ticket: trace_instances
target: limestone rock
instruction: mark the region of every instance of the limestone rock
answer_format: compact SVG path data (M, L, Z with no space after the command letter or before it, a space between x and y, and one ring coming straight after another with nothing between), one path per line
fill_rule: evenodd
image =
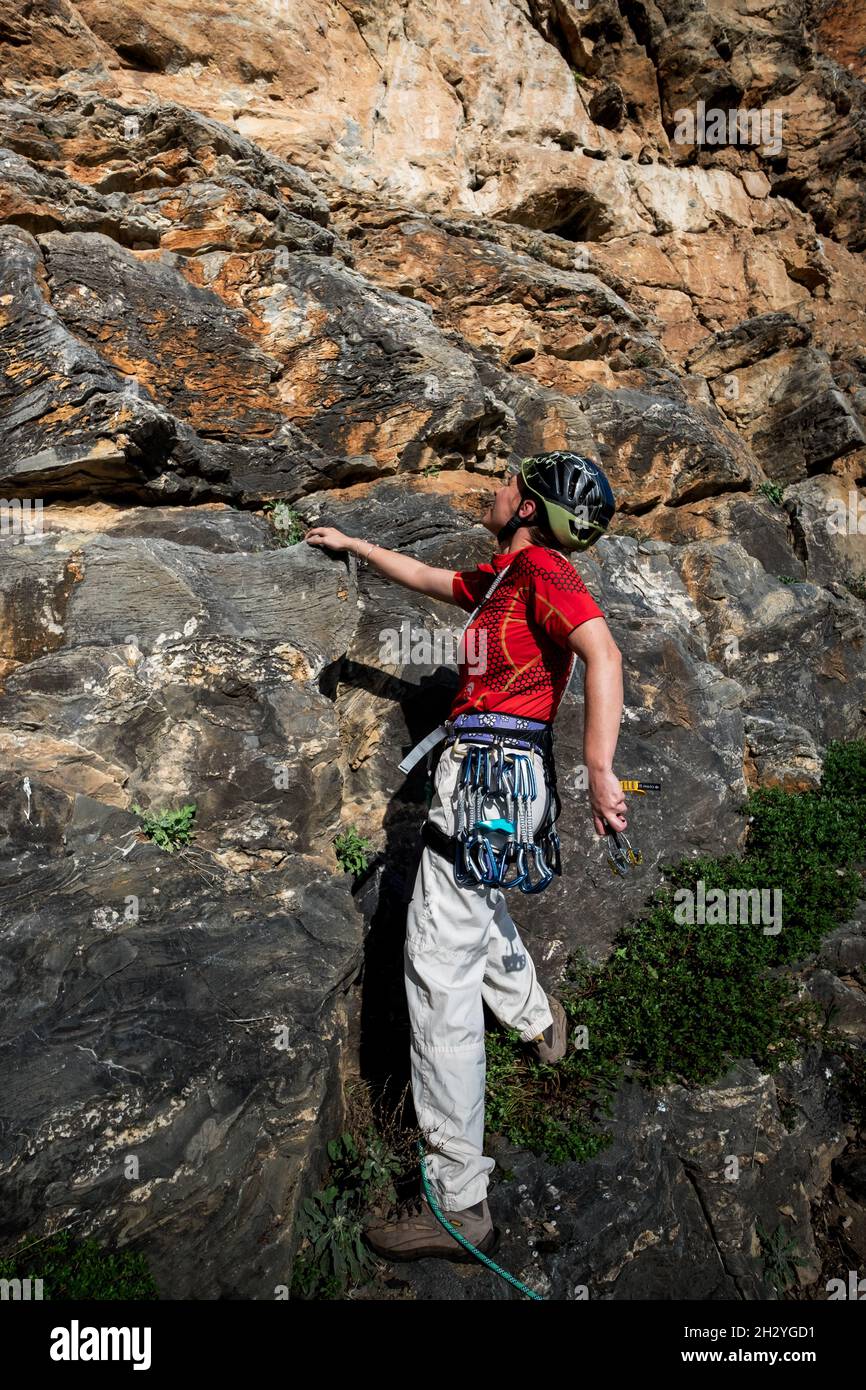
M741 799L749 786L815 787L830 738L864 736L866 406L862 21L855 6L682 4L677 0L482 0L478 4L351 1L323 12L293 0L188 7L179 0L11 0L4 10L0 86L0 893L5 1103L0 1149L6 1233L47 1234L75 1215L83 1232L146 1251L165 1297L272 1299L291 1274L300 1199L316 1190L344 1116L343 1081L361 1054L408 1062L400 940L424 815L423 765L404 780L399 757L447 714L457 678L450 658L386 658L385 638L406 623L456 639L465 614L297 539L312 525L333 525L448 570L473 567L494 548L480 521L505 462L553 447L592 453L609 473L619 505L610 534L575 562L623 651L626 691L617 773L662 782L663 795L629 804L630 832L645 866L614 889L581 786L583 700L578 669L556 724L565 875L542 898L509 904L550 988L576 944L601 961L672 859L737 850L746 832ZM649 1095L627 1082L617 1099L615 1148L593 1163L555 1171L528 1155L508 1155L527 1192L503 1183L496 1199L527 1243L537 1219L559 1229L537 1253L555 1297L586 1281L597 1298L765 1298L754 1220L790 1206L808 1252L803 1287L817 1284L819 1231L809 1212L834 1172L857 1184L857 1156L834 1117L820 1048L772 1079L741 1058L714 1086ZM802 982L863 1040L862 922L827 940ZM685 138L676 127L698 104L770 117L760 140ZM144 836L134 805L155 812L196 804L196 839L166 854ZM373 861L352 893L331 842L350 825L374 841ZM415 1271L415 1297L452 1296L454 1271ZM749 1155L741 1186L719 1178L726 1152Z

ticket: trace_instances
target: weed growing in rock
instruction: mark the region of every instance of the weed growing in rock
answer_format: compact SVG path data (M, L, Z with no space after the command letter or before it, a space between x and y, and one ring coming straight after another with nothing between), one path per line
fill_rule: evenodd
M186 845L194 838L196 833L192 825L197 809L195 804L188 804L176 810L164 810L155 815L134 803L132 807L133 812L142 819L142 832L166 852L173 852L181 845Z
M113 1252L103 1248L92 1238L76 1242L67 1230L45 1239L30 1240L26 1238L7 1256L0 1259L0 1278L42 1280L42 1297L44 1301L107 1300L155 1300L160 1296L143 1255L129 1251Z
M765 496L775 505L780 506L784 495L784 485L769 481L765 481L759 485L758 490Z
M302 540L306 529L302 518L288 503L282 500L273 500L264 503L263 508L268 515L275 532L275 538L280 546L286 547L295 545Z
M795 1280L797 1265L804 1265L808 1262L795 1253L796 1247L794 1240L788 1237L781 1224L772 1234L768 1233L759 1221L755 1227L761 1244L765 1278L779 1295L784 1294Z
M302 1201L300 1231L311 1252L297 1262L293 1270L291 1297L326 1299L339 1297L349 1284L357 1284L373 1274L374 1264L372 1252L365 1246L363 1239L363 1208L354 1189L342 1191L334 1184Z
M328 1144L327 1186L302 1202L299 1217L300 1243L292 1274L291 1298L304 1300L339 1299L348 1288L368 1282L378 1270L378 1259L362 1239L364 1219L369 1210L386 1215L398 1205L400 1187L412 1177L418 1165L414 1145L421 1132L416 1126L405 1128L402 1117L408 1086L393 1111L373 1102L368 1083L354 1077L346 1087L346 1131Z
M341 833L334 837L333 842L338 860L344 871L354 874L361 872L368 867L367 852L373 848L372 842L360 836L356 829L353 825L346 831Z
M670 883L652 893L642 917L619 933L613 953L602 965L591 966L577 952L571 956L557 993L569 1019L572 1046L556 1067L536 1063L513 1030L498 1030L487 1034L487 1124L514 1142L559 1161L587 1158L609 1141L596 1127L627 1067L646 1085L712 1083L738 1058L750 1057L770 1072L799 1055L805 1042L828 1038L819 1006L799 997L784 967L815 953L824 934L851 916L863 884L854 865L863 861L863 832L866 827L866 739L828 746L820 790L790 793L774 787L752 792L743 808L751 817L744 856L705 857L662 868ZM784 906L782 930L774 936L738 922L681 924L675 919L676 889L694 888L698 880L722 891L779 888ZM856 1084L859 1062L850 1057L839 1086L842 1100Z

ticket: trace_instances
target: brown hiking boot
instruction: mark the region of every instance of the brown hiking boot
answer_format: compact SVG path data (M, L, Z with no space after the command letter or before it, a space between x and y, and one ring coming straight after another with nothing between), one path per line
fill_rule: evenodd
M560 1001L553 996L547 996L553 1018L552 1023L531 1044L537 1058L542 1062L555 1063L565 1056L567 1049L567 1017Z
M434 1214L423 1194L398 1216L387 1219L373 1219L364 1225L364 1236L368 1244L378 1255L390 1260L411 1260L429 1257L440 1257L456 1261L474 1261L475 1257L448 1232ZM487 1255L498 1247L499 1231L494 1227L486 1198L473 1206L457 1211L442 1210L443 1217L472 1244Z

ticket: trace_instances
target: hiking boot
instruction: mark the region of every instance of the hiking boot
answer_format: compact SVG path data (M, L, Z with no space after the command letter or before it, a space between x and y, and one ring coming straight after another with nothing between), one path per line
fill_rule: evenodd
M567 1048L567 1017L560 1001L553 996L547 996L553 1018L550 1026L531 1043L535 1056L541 1061L547 1063L554 1063L564 1058Z
M472 1261L476 1258L467 1250L440 1223L424 1196L420 1196L402 1213L389 1219L373 1219L364 1225L364 1236L369 1246L379 1255L390 1260L411 1260L429 1257L440 1257L456 1261ZM482 1253L489 1254L498 1247L499 1231L493 1225L486 1197L474 1206L457 1211L442 1210L444 1218Z

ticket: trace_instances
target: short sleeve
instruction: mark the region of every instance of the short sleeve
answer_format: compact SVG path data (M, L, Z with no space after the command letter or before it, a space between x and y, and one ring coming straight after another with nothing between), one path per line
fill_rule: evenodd
M454 601L470 613L485 595L496 575L492 565L483 564L473 570L455 572L452 581L452 592Z
M529 612L548 636L560 645L567 646L570 633L587 620L604 616L588 591L582 579L570 563L563 559L561 563L543 561L533 563L530 584Z

